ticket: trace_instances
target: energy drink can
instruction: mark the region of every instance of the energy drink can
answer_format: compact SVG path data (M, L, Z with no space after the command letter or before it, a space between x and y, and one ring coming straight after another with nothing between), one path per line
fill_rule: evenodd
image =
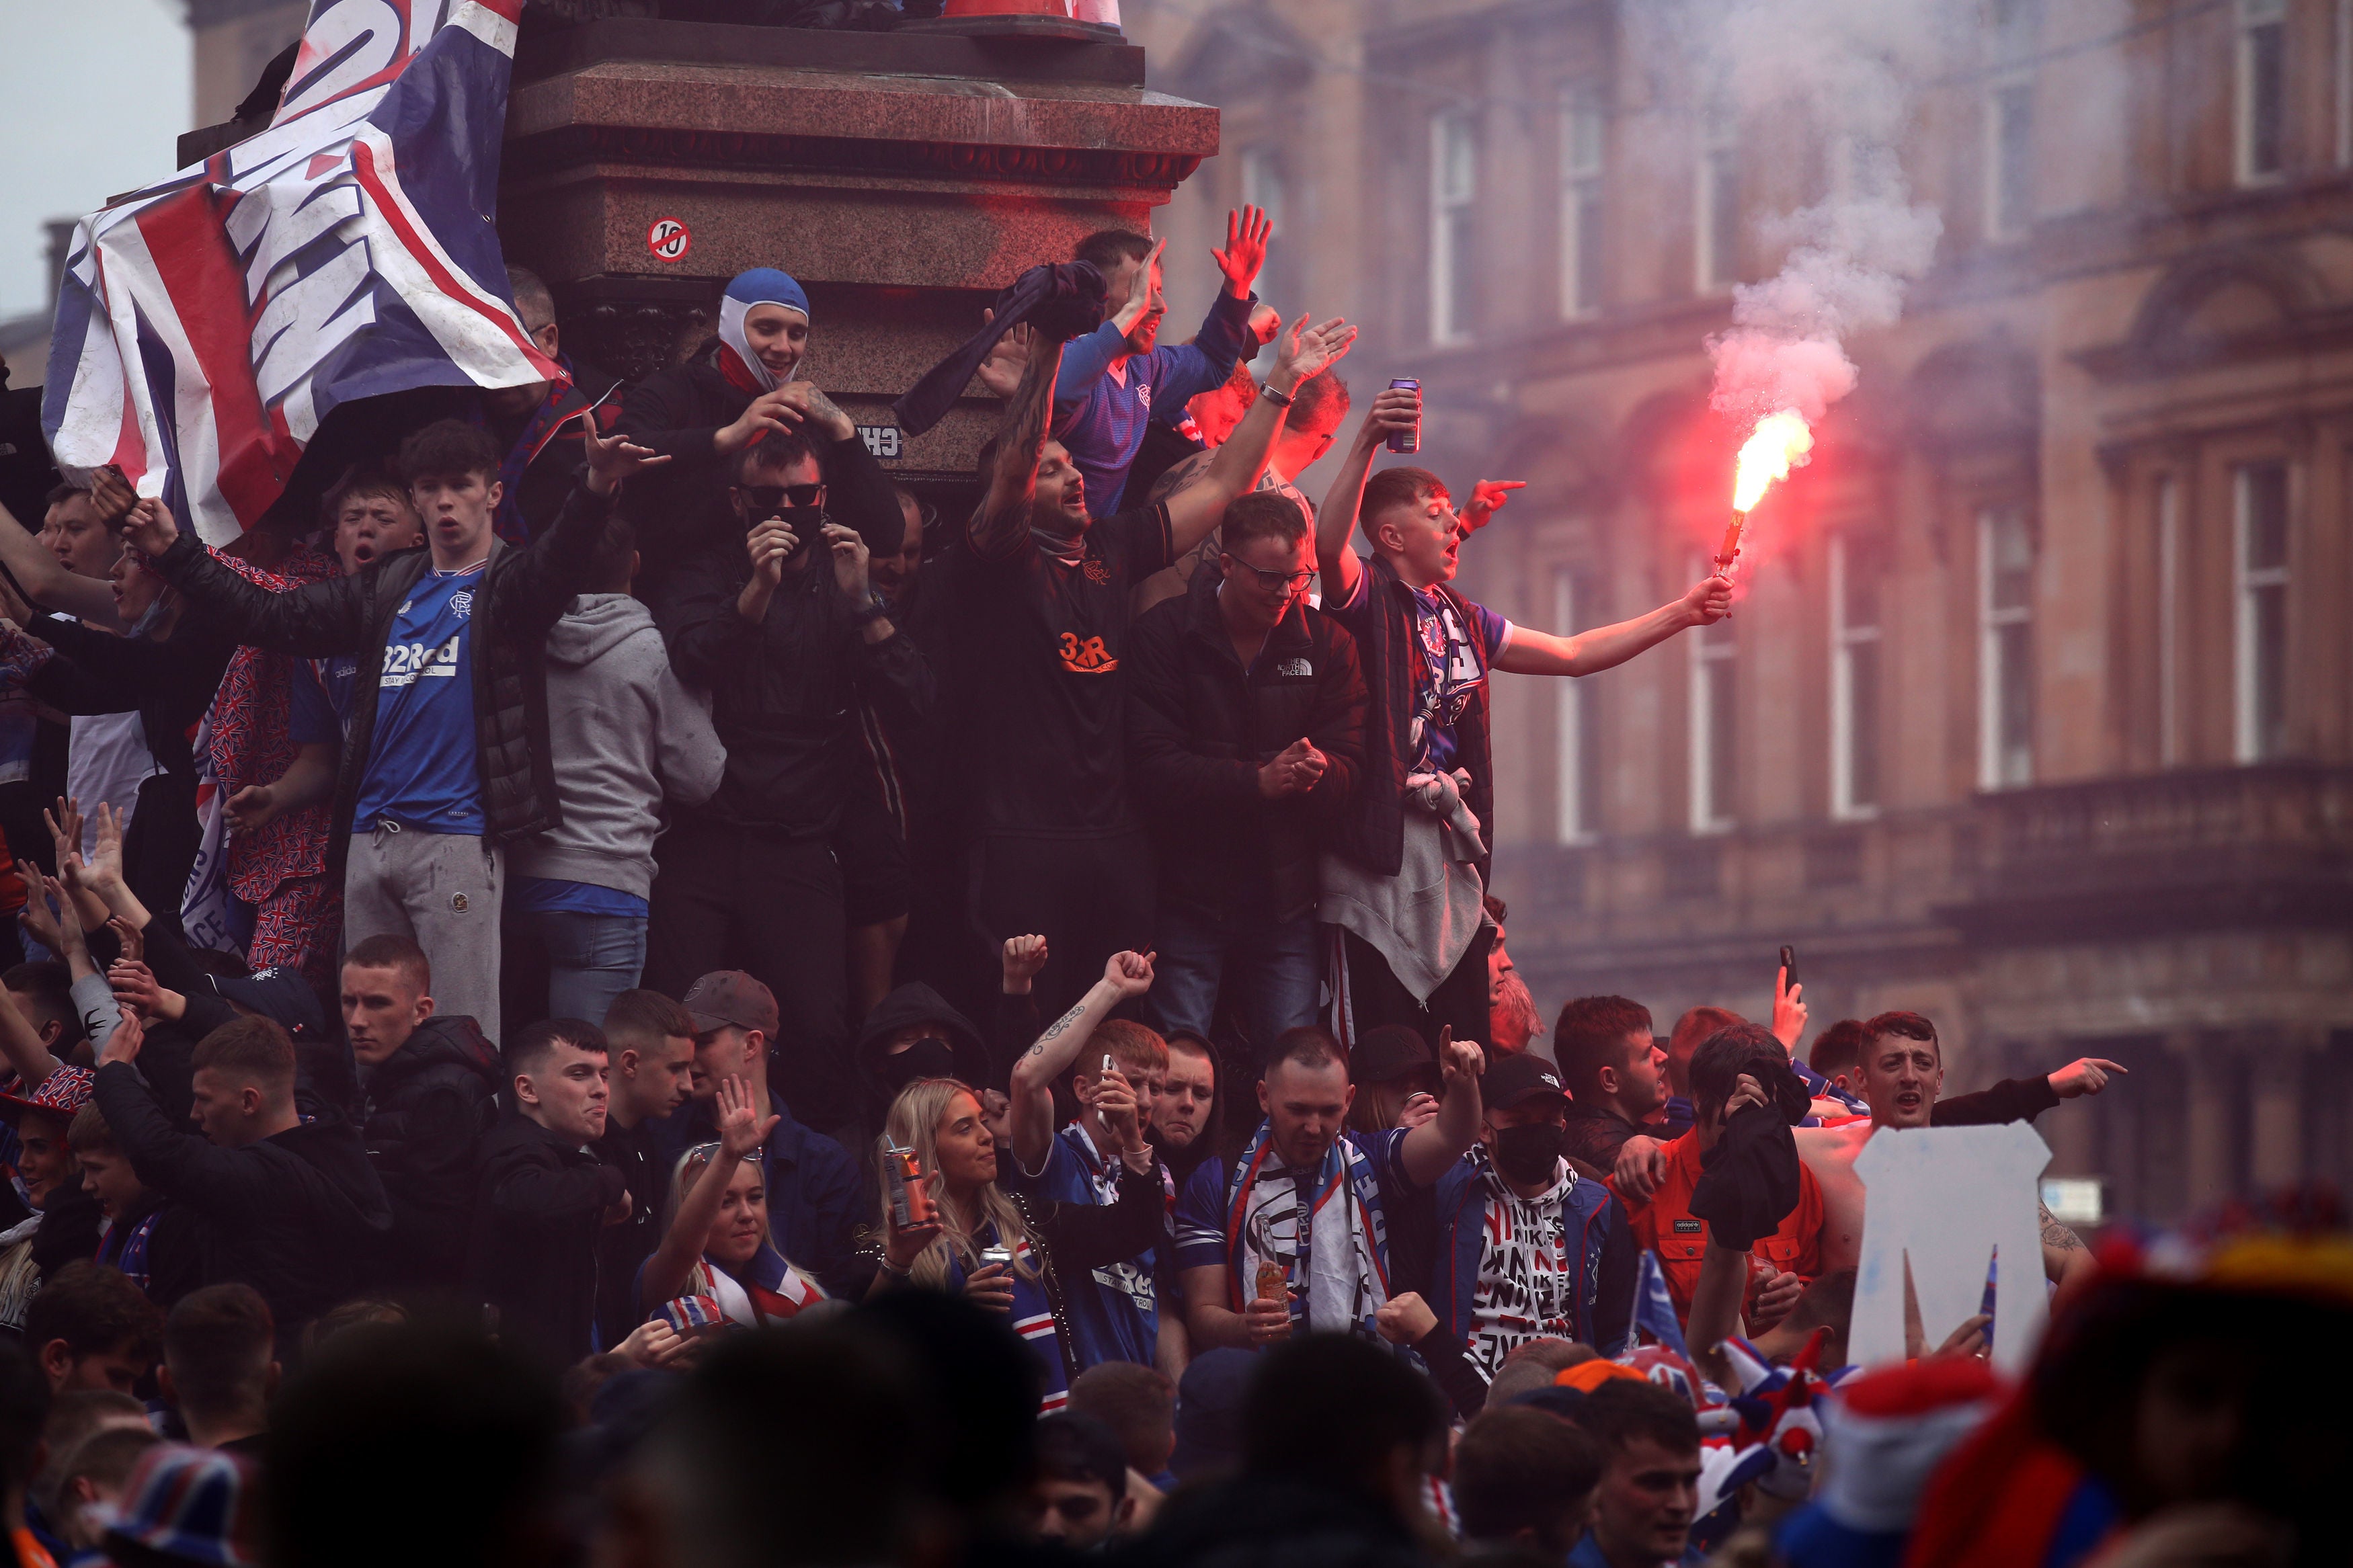
M1386 445L1388 451L1398 454L1418 454L1419 442L1419 421L1418 416L1411 431L1393 431L1387 439ZM1396 378L1388 384L1390 389L1410 389L1419 393L1421 384L1415 378Z
M981 1249L979 1256L982 1265L1010 1268L1014 1260L1014 1253L1000 1243L991 1245Z
M902 1230L933 1224L937 1219L918 1155L913 1148L898 1146L885 1134L880 1139L882 1169L886 1182L892 1221Z

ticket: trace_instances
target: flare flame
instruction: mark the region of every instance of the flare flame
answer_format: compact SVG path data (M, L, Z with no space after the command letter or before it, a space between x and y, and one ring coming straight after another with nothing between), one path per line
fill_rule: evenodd
M1798 412L1787 409L1761 417L1738 454L1732 510L1745 515L1756 507L1770 486L1787 477L1793 468L1803 466L1809 460L1814 439L1806 419Z

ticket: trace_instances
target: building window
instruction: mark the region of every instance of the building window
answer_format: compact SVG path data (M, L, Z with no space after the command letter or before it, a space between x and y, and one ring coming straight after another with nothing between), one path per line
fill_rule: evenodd
M2234 471L2236 587L2235 666L2236 757L2242 763L2279 757L2284 750L2289 475L2285 462L2270 461L2242 466Z
M1831 766L1833 815L1850 819L1873 815L1880 803L1880 701L1882 666L1883 559L1876 542L1841 535L1831 542Z
M1475 219L1477 151L1475 119L1465 111L1436 115L1432 122L1431 184L1431 336L1440 343L1468 338L1475 324L1475 295L1478 283Z
M1988 97L1987 211L1989 237L1999 240L2019 238L2031 225L2033 211L2034 139L2033 134L2033 84L2028 80L2013 80L1995 87Z
M1587 844L1597 836L1600 821L1601 764L1596 690L1581 679L1556 680L1557 731L1556 838L1563 845ZM1559 635L1571 636L1595 618L1589 584L1570 569L1559 569L1554 574L1554 622Z
M2179 702L2181 559L2182 546L2179 480L2169 473L2157 479L2156 521L2158 549L2158 607L2159 757L2161 765L2173 767L2183 762Z
M1690 829L1696 834L1724 832L1734 825L1736 776L1736 644L1734 620L1728 619L1690 632Z
M1574 87L1564 89L1561 103L1561 293L1563 315L1572 317L1593 311L1602 305L1604 238L1603 176L1606 122L1599 100L1588 89Z
M2035 552L2031 530L2023 506L1986 507L1978 514L1979 642L1979 784L1988 790L2031 784L2034 683L2031 615Z
M2286 0L2238 0L2238 28L2236 63L2235 130L2237 176L2242 183L2263 183L2278 177L2284 167L2286 98L2285 60Z
M1726 289L1738 280L1741 203L1737 115L1729 104L1719 100L1704 116L1697 169L1696 287L1703 293Z

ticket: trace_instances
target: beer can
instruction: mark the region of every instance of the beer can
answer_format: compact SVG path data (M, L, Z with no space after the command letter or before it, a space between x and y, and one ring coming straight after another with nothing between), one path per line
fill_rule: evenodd
M1387 439L1387 450L1398 454L1418 454L1419 442L1419 420L1418 416L1413 428L1407 432L1393 431ZM1421 384L1415 378L1396 378L1388 384L1390 389L1409 389L1419 392Z

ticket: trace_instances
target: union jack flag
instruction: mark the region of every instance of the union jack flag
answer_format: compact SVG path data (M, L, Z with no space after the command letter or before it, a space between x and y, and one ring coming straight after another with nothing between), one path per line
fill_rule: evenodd
M60 465L119 465L142 495L162 497L207 542L225 543L256 521L281 492L303 447L335 405L362 396L438 384L502 387L565 378L531 343L511 302L494 220L501 138L521 0L315 0L280 109L265 131L82 220L70 247L47 367L43 422Z

